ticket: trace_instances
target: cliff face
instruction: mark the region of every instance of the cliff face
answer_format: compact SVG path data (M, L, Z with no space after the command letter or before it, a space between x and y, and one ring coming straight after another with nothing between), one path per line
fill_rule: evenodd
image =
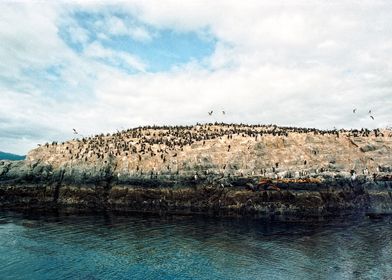
M133 129L110 135L102 135L59 143L46 144L31 151L24 162L0 162L0 206L10 208L20 207L24 208L41 207L52 208L107 209L125 211L213 212L227 214L293 215L318 216L349 212L390 213L392 208L391 192L392 180L392 134L391 130L327 131L269 126L221 125L199 125L190 127L150 127Z

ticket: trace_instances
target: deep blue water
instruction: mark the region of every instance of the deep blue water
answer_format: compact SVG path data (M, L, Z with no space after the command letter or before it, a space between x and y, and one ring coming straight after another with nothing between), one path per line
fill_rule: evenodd
M363 219L358 221L339 221L296 225L284 223L269 223L259 220L226 219L170 216L166 217L133 215L118 217L110 215L80 216L29 216L8 212L0 212L0 279L392 279L392 220L388 217L378 220Z

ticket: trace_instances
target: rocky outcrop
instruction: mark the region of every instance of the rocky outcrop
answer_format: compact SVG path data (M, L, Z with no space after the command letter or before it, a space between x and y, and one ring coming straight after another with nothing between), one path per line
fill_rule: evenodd
M219 125L215 124L180 128L139 128L105 136L101 135L62 143L46 144L30 152L24 162L0 161L0 207L10 209L31 209L93 211L134 211L192 213L208 213L218 215L250 215L288 218L311 218L347 214L381 214L392 213L392 159L391 155L392 139L390 131L323 131L269 126Z

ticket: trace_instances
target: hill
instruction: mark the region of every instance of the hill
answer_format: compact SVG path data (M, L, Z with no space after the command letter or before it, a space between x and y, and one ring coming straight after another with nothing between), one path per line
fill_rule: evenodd
M78 166L82 169L91 169L109 163L119 177L180 175L185 176L202 176L210 174L219 174L225 176L260 176L273 178L278 177L301 177L338 174L348 176L354 171L358 174L369 175L385 171L389 172L392 168L392 130L321 130L304 128L282 127L271 125L206 124L186 127L143 127L122 131L117 133L72 140L64 143L53 143L44 145L28 152L27 161L40 161L57 168L68 166Z
M26 156L22 156L10 153L7 153L0 151L0 160L24 160Z

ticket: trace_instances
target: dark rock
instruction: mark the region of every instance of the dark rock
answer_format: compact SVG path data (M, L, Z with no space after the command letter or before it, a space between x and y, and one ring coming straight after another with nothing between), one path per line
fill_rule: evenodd
M367 145L360 147L360 150L365 153L370 151L374 151L378 148L374 145L368 144Z

